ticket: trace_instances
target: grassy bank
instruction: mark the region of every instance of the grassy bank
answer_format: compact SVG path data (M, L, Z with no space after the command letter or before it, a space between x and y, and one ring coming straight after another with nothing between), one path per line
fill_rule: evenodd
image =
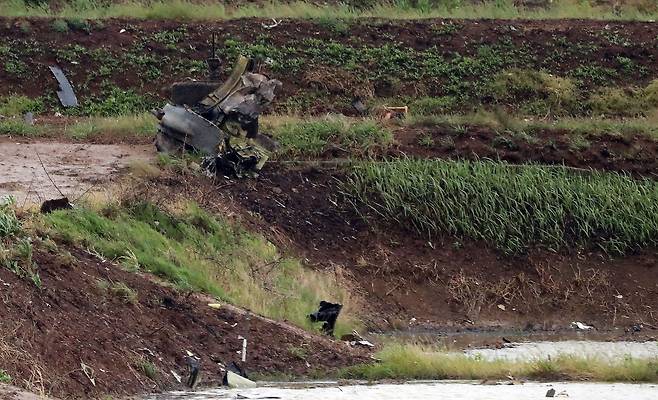
M173 283L182 290L202 291L223 300L251 310L259 314L279 320L286 320L310 330L314 329L305 316L316 309L320 300L333 300L346 305L336 330L339 335L356 327L349 292L333 275L303 267L297 260L282 256L273 244L256 234L252 234L221 219L210 215L193 204L170 205L168 212L148 203L139 203L127 208L109 207L98 212L83 208L66 211L58 211L44 217L44 228L49 236L58 240L84 247L118 263L129 270L150 272Z
M33 263L33 241L29 234L24 230L21 222L17 216L14 209L14 202L13 198L2 197L0 200L0 268L5 268L22 278L30 281L37 287L41 288L41 279L39 275L37 266Z
M555 250L573 245L582 246L596 245L611 253L619 254L658 244L658 184L648 180L635 180L618 174L597 172L577 173L561 167L527 166L513 166L501 163L418 160L398 160L384 163L364 163L356 166L345 186L349 192L354 193L358 202L370 208L387 220L407 226L428 235L454 234L488 242L508 253L523 252L528 246L539 244Z
M346 369L340 373L343 378L374 380L391 379L479 379L508 380L510 376L516 379L549 380L579 380L617 382L658 382L658 359L644 360L628 358L610 361L594 357L587 358L564 355L549 359L542 359L527 361L510 361L500 360L490 361L458 354L445 353L433 348L411 345L389 345L377 355L381 363L357 366Z
M622 20L644 20L656 18L658 11L651 0L638 0L624 3L620 6L598 5L593 1L559 0L543 3L543 7L527 7L517 5L511 0L504 0L477 2L457 0L423 0L419 1L397 0L369 0L363 1L351 0L320 6L312 2L296 1L290 2L264 1L259 3L245 2L236 6L231 6L212 1L198 2L183 0L161 0L146 3L134 0L125 2L101 2L93 0L65 1L63 5L51 8L45 3L21 0L4 0L0 6L0 15L9 16L52 16L82 18L104 18L125 17L145 19L172 19L205 20L231 19L253 17L276 18L338 18L349 19L369 17L393 19L446 18L521 18L538 19L561 18L580 18Z

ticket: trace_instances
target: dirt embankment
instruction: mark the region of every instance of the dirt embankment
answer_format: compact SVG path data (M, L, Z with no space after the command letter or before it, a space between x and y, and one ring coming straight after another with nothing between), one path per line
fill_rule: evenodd
M621 327L619 332L656 329L658 314L654 306L658 298L658 254L653 250L623 258L613 258L595 251L586 252L576 251L557 253L537 248L520 257L506 257L485 244L452 237L427 238L416 233L380 224L376 216L363 209L364 220L342 194L339 180L345 178L339 170L299 169L283 170L271 165L258 180L210 183L190 177L159 180L157 186L165 197L174 194L191 197L210 209L216 204L232 204L245 223L269 235L274 242L303 258L317 268L343 267L349 271L360 293L368 302L363 315L373 328L400 329L421 325L453 329L497 326L535 330L565 329L573 321L586 321L603 330Z
M73 258L59 253L49 253L40 246L34 257L43 285L39 288L0 267L0 356L3 368L12 378L12 382L38 393L47 393L63 398L98 398L104 395L120 396L169 389L183 388L188 375L186 357L189 352L201 358L201 385L215 384L221 379L221 365L240 360L241 336L248 339L246 370L251 373L305 375L318 371L328 371L368 359L367 355L342 343L313 335L281 323L275 323L223 305L218 309L208 307L210 300L158 285L145 276L124 271L83 251L72 249ZM123 284L134 292L127 291L116 284ZM177 381L176 374L182 378L182 384Z

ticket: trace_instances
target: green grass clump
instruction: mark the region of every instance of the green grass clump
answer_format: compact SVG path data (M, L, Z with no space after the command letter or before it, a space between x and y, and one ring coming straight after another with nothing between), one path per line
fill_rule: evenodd
M37 113L43 111L44 107L43 99L37 97L36 99L21 95L11 95L9 96L0 97L0 115L6 116L20 116L28 112L32 112Z
M40 131L36 126L26 124L23 120L17 119L8 119L6 120L0 120L0 135L21 136L35 136L39 135Z
M133 305L138 303L138 295L136 291L128 286L122 282L116 282L109 287L109 291L116 297L122 301L128 304L133 304Z
M13 208L14 202L13 198L5 198L0 200L0 238L12 236L20 231L21 227L20 223L15 213Z
M564 132L575 135L595 137L601 135L624 136L641 135L658 140L658 114L654 113L642 118L612 119L613 118L564 117L554 120L534 120L511 115L501 115L504 113L494 113L481 110L475 113L464 114L430 115L426 116L420 115L412 115L403 121L404 125L414 127L426 127L438 125L447 125L456 130L462 130L466 126L477 126L499 131L506 131L515 134L539 132L544 130Z
M305 317L317 307L320 300L335 300L345 305L339 324L339 333L354 329L355 321L349 310L350 302L348 291L338 283L332 275L304 268L298 261L281 256L274 245L261 236L252 234L208 214L193 204L182 206L176 213L164 211L149 203L140 203L126 209L115 207L108 208L103 215L89 209L61 210L44 216L44 223L51 234L63 240L93 249L108 258L121 262L129 257L142 270L148 271L176 284L179 288L201 291L268 317L287 320L307 329L314 329Z
M92 97L82 102L81 107L70 112L80 115L97 116L101 117L122 116L126 116L144 113L161 105L159 100L150 96L142 95L129 88L125 90L115 86L110 86L105 87L100 95Z
M644 116L654 112L658 107L658 78L644 88L603 88L589 98L589 105L594 115L619 116L633 117Z
M17 217L14 210L14 199L10 197L0 200L0 266L9 270L21 278L29 280L37 287L41 288L42 283L35 264L33 261L33 247L31 238L26 236L20 221Z
M154 380L157 376L157 367L151 362L146 360L142 360L138 362L138 369L147 377L152 380Z
M459 103L455 97L451 96L444 96L440 97L424 97L413 99L408 103L411 111L414 115L427 115L442 114L457 110Z
M53 31L60 33L65 33L69 32L69 26L65 20L61 19L56 19L51 22L50 27L51 27Z
M316 119L300 121L296 120L278 120L271 118L267 120L266 125L272 128L268 131L282 144L279 154L290 156L316 156L322 154L331 145L337 146L354 155L367 154L376 148L386 147L393 141L393 134L374 120L365 120L351 121L347 118L331 117L322 119Z
M518 166L492 162L469 162L426 160L399 160L383 163L366 162L355 167L345 186L360 202L370 207L386 219L412 228L428 235L448 233L486 241L509 253L519 253L534 245L542 245L554 250L567 247L596 245L610 253L621 254L658 244L658 184L649 180L636 180L614 173L593 172L585 173L574 172L565 168L528 165Z
M156 131L157 120L151 114L145 113L136 115L113 117L94 117L80 121L69 127L66 133L71 137L75 139L85 139L100 135L109 135L117 137L144 137L153 136Z
M433 348L407 344L393 344L386 347L376 355L382 362L351 367L342 370L340 374L342 378L375 380L388 379L470 379L498 379L507 380L510 375L518 379L556 379L587 380L613 382L658 382L658 359L638 359L628 358L611 361L594 357L585 358L567 355L562 355L549 359L538 359L525 361L487 360L456 353L446 353Z
M570 79L556 76L540 71L517 69L513 69L497 74L490 86L491 93L498 102L522 104L526 102L533 103L543 102L543 108L552 113L556 113L566 110L571 110L577 101L576 92L576 86Z
M5 370L1 369L0 370L0 383L4 383L8 384L11 383L12 379L12 378Z

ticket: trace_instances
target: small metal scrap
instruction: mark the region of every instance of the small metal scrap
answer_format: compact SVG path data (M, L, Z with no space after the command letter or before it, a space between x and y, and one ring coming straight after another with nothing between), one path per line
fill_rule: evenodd
M58 82L61 90L56 91L61 104L65 107L78 107L78 102L77 98L69 81L66 77L61 69L57 66L49 66L49 68Z

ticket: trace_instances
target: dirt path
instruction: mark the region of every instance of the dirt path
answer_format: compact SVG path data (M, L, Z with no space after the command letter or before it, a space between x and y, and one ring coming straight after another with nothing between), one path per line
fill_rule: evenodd
M149 161L154 158L155 150L151 145L109 145L62 143L51 141L37 141L29 143L19 143L14 139L0 137L0 196L10 195L15 197L19 204L38 204L47 199L61 197L57 188L66 196L73 200L91 188L97 188L112 180L121 169L136 161ZM51 183L48 174L58 187ZM44 163L42 168L39 156Z

